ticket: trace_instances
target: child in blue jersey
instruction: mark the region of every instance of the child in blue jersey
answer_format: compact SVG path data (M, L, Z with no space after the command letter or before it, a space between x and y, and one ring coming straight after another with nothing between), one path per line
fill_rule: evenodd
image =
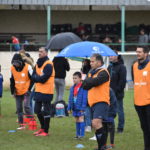
M84 115L85 109L87 105L87 91L82 88L82 77L80 72L75 72L73 75L73 79L74 85L70 88L70 92L68 106L68 112L70 113L72 111L74 118L75 116L76 124L76 134L75 139L80 139L84 137L85 130Z
M3 77L1 73L1 64L0 67L0 98L2 98L3 88ZM1 115L1 99L0 101L0 117Z

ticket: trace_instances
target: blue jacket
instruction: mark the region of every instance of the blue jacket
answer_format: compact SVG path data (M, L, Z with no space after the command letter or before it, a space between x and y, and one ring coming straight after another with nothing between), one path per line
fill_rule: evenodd
M0 73L0 97L2 97L3 87L3 77Z
M87 90L84 90L81 86L78 92L77 99L75 105L74 104L73 99L74 95L73 97L74 89L75 85L70 88L70 92L68 104L68 110L77 110L82 111L80 110L84 111L87 105Z

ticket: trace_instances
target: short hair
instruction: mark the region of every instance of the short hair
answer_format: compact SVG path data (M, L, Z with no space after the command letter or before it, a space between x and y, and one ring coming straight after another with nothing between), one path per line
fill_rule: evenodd
M47 53L48 51L49 50L45 47L41 47L38 49L44 49Z
M148 46L144 46L140 45L136 47L138 48L142 48L144 53L149 53L149 49Z
M97 61L101 61L102 64L104 64L103 58L100 54L96 53L91 56L91 57L95 57Z
M72 75L75 76L79 76L77 77L82 78L82 76L80 72L76 72Z

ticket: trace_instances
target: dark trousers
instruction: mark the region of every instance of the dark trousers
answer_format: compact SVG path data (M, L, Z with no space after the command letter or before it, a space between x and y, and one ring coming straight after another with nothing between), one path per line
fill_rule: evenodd
M41 125L41 129L44 129L45 132L48 133L50 121L50 114L51 108L50 110L51 106L51 101L38 101L40 102L35 101L35 113L36 113Z
M135 108L139 117L140 122L143 133L144 139L144 148L145 146L144 150L150 150L150 105L145 105L147 106L135 106Z
M117 107L118 121L118 129L124 129L125 120L124 111L123 103L123 99L117 99Z

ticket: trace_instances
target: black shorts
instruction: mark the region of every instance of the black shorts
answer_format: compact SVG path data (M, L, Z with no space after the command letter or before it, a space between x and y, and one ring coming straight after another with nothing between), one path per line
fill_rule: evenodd
M104 102L100 102L95 104L91 107L92 113L92 119L101 119L106 120L108 118L108 114L109 106L107 103Z

